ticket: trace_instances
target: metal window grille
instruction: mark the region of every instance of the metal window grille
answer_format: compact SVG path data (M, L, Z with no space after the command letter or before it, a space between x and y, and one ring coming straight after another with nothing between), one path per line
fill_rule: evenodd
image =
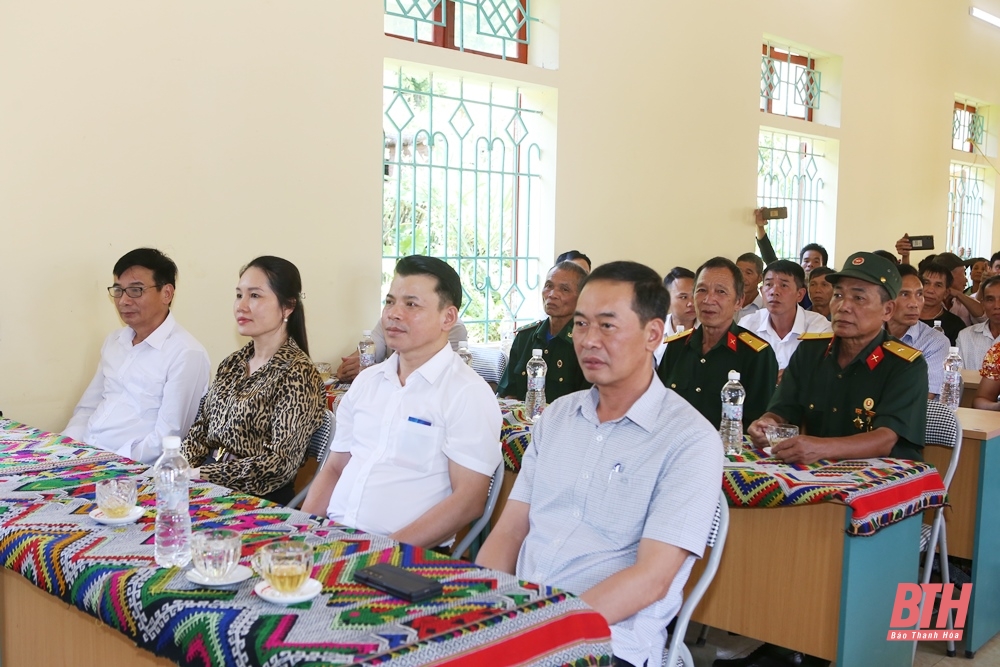
M971 153L975 152L975 145L982 146L985 130L985 117L977 107L956 101L953 116L953 149Z
M764 43L761 62L760 97L760 109L765 112L812 121L814 109L820 109L821 85L821 73L815 69L815 59L796 53L786 47L780 47Z
M948 217L948 237L947 250L965 257L980 255L990 256L989 248L983 246L982 240L983 214L983 200L985 185L985 168L952 162L950 166L950 179Z
M482 83L399 67L384 72L383 117L384 144L383 217L383 287L387 289L396 260L411 253L440 257L457 269L463 284L463 302L460 312L473 341L500 340L500 322L524 320L540 299L537 217L540 145L529 141L541 120L541 112L526 106L518 89L493 83Z
M461 51L466 51L499 58L527 62L527 48L530 41L530 22L538 20L530 15L530 0L384 0L385 32L390 35Z
M771 221L768 226L768 235L778 257L798 260L798 252L803 245L817 240L817 232L825 222L822 217L824 180L820 177L820 161L824 159L824 141L812 138L762 129L759 134L757 192L758 206L777 207L785 206L788 210L788 219Z

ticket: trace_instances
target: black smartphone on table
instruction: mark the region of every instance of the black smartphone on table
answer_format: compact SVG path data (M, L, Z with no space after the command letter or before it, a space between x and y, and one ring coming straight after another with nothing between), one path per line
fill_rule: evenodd
M353 580L410 602L418 602L439 596L443 593L443 587L441 583L433 579L428 578L387 563L381 563L358 570L354 575Z

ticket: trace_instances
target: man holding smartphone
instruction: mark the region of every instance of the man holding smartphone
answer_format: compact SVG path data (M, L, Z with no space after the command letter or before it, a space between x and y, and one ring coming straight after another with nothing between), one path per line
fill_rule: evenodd
M702 555L717 507L723 459L718 433L697 411L653 375L653 354L662 339L668 295L655 270L633 262L614 262L596 268L585 280L575 311L573 337L575 351L591 389L570 394L553 402L535 423L521 469L502 516L477 557L478 564L572 591L605 617L611 627L615 666L661 664L667 624L680 608L683 587L695 558Z

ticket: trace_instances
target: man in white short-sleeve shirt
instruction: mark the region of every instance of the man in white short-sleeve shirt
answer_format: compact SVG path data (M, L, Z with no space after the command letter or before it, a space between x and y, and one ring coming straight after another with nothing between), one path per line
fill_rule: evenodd
M803 309L799 304L806 292L804 271L800 265L789 260L779 260L769 264L765 271L762 291L765 307L742 318L737 324L766 340L772 347L778 362L779 372L784 370L798 345L801 335L832 332L830 321L825 316Z
M565 396L552 403L534 425L522 467L501 518L477 557L479 564L571 591L603 615L611 627L615 665L659 665L666 640L666 627L681 606L684 585L694 560L704 552L720 495L723 455L716 429L688 403L663 385L653 372L652 354L662 339L666 292L653 269L631 262L616 262L596 268L585 281L575 313L574 345L582 370L594 388Z
M343 399L337 412L337 429L328 458L312 485L302 509L316 515L325 515L336 522L427 548L445 544L463 527L483 513L491 476L502 461L499 441L502 418L497 401L490 388L448 345L448 331L454 326L462 297L458 274L442 260L415 255L400 260L386 299L382 320L387 342L396 352L384 362L361 372Z
M200 401L207 390L210 374L210 361L205 348L175 321L170 309L175 287L177 268L171 259L158 250L142 247L120 257L113 270L114 285L108 288L125 327L109 334L103 345L97 371L74 410L73 416L62 432L69 437L144 463L153 463L161 452L162 439L167 436L184 437L195 419Z

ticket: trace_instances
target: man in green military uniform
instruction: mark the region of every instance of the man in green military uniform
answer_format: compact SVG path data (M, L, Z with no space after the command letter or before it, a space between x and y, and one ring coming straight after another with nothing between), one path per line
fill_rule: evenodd
M811 463L821 459L852 459L888 456L921 460L924 441L928 384L927 364L919 351L903 344L884 331L883 324L891 319L902 278L890 261L868 252L851 254L841 271L826 276L835 287L830 307L834 334L815 334L796 349L766 412L747 432L759 448L768 445L764 427L769 424L790 423L802 427L802 434L775 445L772 455L788 462Z
M547 362L546 389L546 401L550 403L562 396L591 386L584 377L575 354L572 337L574 315L581 284L588 274L584 269L572 261L566 261L556 264L548 273L542 292L544 310L548 317L519 329L512 345L508 364L500 381L497 392L499 396L524 400L527 392L526 366L532 355L532 349L542 349L542 358Z
M778 369L775 354L767 342L735 324L734 316L741 306L744 293L743 274L737 265L722 256L706 261L695 274L694 302L699 328L682 332L668 338L666 350L657 372L664 384L682 396L718 429L721 421L721 390L728 380L728 371L737 370L747 395L743 407L743 422L746 427L764 413L774 391Z

